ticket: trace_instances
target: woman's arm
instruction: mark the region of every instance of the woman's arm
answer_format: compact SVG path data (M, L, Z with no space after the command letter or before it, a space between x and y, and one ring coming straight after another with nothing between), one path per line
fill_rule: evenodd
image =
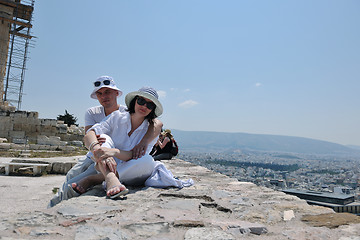
M158 141L158 144L161 149L163 149L166 145L169 141L170 143L170 138L169 137L165 137L163 141L161 142L162 141Z
M109 157L114 157L124 161L128 161L128 160L132 159L132 151L125 151L114 148L110 148L102 147L96 136L96 134L94 130L90 130L84 137L84 143L87 148L94 154L95 159L97 162L105 159Z
M142 139L132 150L133 154L133 158L137 159L138 158L142 157L145 153L149 144L157 137L158 137L161 131L163 124L160 120L156 119L154 119L154 123L150 123L150 124L146 133Z

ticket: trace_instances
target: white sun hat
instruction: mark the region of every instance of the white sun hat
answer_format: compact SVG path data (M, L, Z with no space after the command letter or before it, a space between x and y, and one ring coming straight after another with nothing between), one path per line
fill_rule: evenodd
M156 106L155 110L155 114L157 117L161 115L163 113L163 109L162 105L158 99L158 95L155 89L154 89L150 87L142 87L137 91L131 92L127 94L125 98L125 102L128 108L129 108L130 103L136 96L140 96L148 99L152 101Z
M97 99L96 92L102 88L109 88L115 90L117 90L119 94L118 96L119 98L122 94L122 91L118 88L117 87L112 77L108 76L100 76L94 83L94 89L90 96L91 98L96 99Z

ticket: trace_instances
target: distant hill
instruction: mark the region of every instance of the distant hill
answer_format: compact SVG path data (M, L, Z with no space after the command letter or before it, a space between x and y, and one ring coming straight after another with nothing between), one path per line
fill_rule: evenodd
M181 151L188 152L192 151L203 152L224 152L240 150L263 151L290 152L296 153L311 154L360 154L360 151L343 145L330 142L300 137L274 135L239 133L210 132L206 131L185 131L172 129L172 132L178 144Z
M360 146L352 145L346 145L344 146L348 147L352 149L355 149L359 151L360 151Z

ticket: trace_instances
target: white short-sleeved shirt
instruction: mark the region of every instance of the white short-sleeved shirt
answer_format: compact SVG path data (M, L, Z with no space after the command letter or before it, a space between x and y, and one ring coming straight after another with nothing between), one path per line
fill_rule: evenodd
M143 122L129 137L128 134L131 130L131 118L130 113L126 112L115 111L109 115L99 123L92 126L89 130L94 130L96 134L105 134L109 135L112 139L116 148L121 150L130 151L139 143L146 133L148 129L149 123L146 119ZM149 154L152 148L156 141L156 139L154 139L147 148L146 154Z
M92 107L88 109L87 110L85 114L85 126L91 126L102 121L106 116L105 115L105 111L103 106L101 105L93 107ZM121 112L125 112L126 108L125 106L120 105L119 110Z

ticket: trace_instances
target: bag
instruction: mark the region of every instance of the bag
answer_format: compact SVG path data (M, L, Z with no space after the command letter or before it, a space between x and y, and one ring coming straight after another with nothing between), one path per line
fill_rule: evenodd
M178 146L175 140L176 139L171 139L172 143L172 147L170 151L170 153L174 156L176 156L178 153Z

